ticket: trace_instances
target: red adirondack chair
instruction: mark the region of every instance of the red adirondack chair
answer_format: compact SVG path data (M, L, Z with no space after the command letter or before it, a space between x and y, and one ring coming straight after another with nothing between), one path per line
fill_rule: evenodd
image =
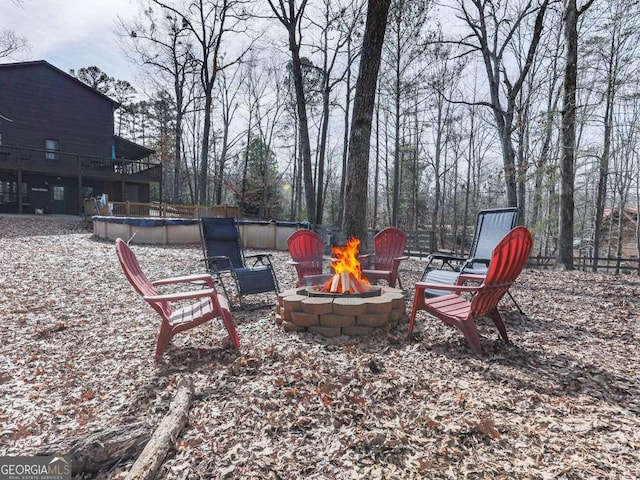
M323 250L324 248L322 238L316 233L310 230L304 229L300 229L291 234L287 241L291 259L286 263L295 267L297 272L298 278L296 286L314 285L321 284L327 281L331 275L327 274L323 274Z
M516 227L501 240L493 250L486 275L468 274L460 273L456 285L435 284L423 282L415 283L414 301L408 331L408 339L411 335L414 327L417 311L422 310L461 330L475 354L483 355L475 320L482 317L488 317L492 319L504 341L509 342L504 322L497 308L499 302L519 275L526 264L533 244L530 232L524 227ZM425 289L444 289L454 293L426 299ZM466 281L481 282L479 286L464 285ZM469 293L473 295L470 301L463 297L462 293Z
M220 317L229 335L230 344L237 349L241 345L238 336L225 296L217 293L213 279L209 274L196 275L168 278L151 282L142 271L135 255L126 242L119 238L116 241L116 252L125 275L134 288L154 309L161 316L162 320L156 346L155 361L158 361L175 335L181 332L192 328L215 318ZM166 294L160 294L155 287L190 282L203 282L207 288L185 292ZM194 304L173 309L172 303L177 302L183 303L187 300L197 300Z
M367 254L358 256L363 263L362 276L374 283L380 280L385 280L389 286L395 288L397 282L402 289L402 284L398 275L398 270L400 262L409 258L404 253L407 242L407 236L402 230L393 227L389 227L377 233L374 238L374 254Z

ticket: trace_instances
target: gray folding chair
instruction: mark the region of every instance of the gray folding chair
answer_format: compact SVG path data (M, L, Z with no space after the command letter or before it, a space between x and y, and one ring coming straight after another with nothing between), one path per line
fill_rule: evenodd
M243 300L244 295L268 292L280 293L277 279L271 261L272 254L266 253L245 255L241 242L239 230L236 220L232 217L203 217L201 221L201 237L205 263L209 272L215 275L231 305L231 303L223 277L231 277L239 298L240 308L244 307Z
M492 251L504 236L517 226L519 214L519 209L515 207L482 210L478 212L474 235L468 257L457 256L441 252L435 252L429 255L427 262L421 278L421 282L435 283L445 285L455 285L458 277L461 273L482 275L486 275L491 257ZM427 289L424 294L429 298L450 294L452 292L444 290ZM525 314L511 294L507 293L520 313ZM438 267L434 267L433 263L438 261L442 264Z

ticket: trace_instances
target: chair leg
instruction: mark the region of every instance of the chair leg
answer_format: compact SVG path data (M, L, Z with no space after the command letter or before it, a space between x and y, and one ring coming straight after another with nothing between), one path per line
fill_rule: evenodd
M469 345L474 353L479 356L482 356L483 354L482 348L480 342L480 338L474 320L462 320L458 325L460 329L464 335Z
M507 290L507 293L509 297L513 303L516 307L520 314L524 316L525 314L524 312L510 292L511 291Z
M240 342L234 322L229 312L223 310L221 313L223 323L229 335L231 345L236 348L240 348Z
M170 326L168 322L163 322L161 325L156 344L155 361L157 363L165 351L168 346L173 335L171 324Z
M414 297L411 315L410 318L407 336L407 341L411 337L414 326L417 313L418 310L424 308L424 290L420 289L416 289L414 293Z
M506 327L503 320L501 315L496 308L487 314L492 319L505 343L510 343L507 335Z

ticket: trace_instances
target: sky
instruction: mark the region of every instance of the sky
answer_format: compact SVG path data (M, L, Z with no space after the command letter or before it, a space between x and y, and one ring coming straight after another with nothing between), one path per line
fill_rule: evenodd
M135 69L124 56L116 42L117 37L115 31L118 16L126 20L133 17L137 11L137 4L135 0L0 0L0 30L8 29L26 38L30 46L30 50L13 57L1 59L2 63L18 61L44 60L66 72L84 67L96 66L110 76L120 80L126 80L136 86Z

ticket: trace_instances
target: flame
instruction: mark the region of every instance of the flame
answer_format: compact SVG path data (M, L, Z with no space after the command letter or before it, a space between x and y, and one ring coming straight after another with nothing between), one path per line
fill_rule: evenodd
M349 239L344 247L333 247L332 250L334 256L334 260L332 260L331 265L335 273L339 274L344 271L351 273L356 279L364 283L369 284L367 280L362 278L362 270L361 265L357 257L359 252L360 240L354 237Z
M369 281L362 277L362 268L358 258L360 240L354 237L349 239L344 247L332 247L334 258L331 263L335 275L324 284L322 290L326 292L351 293L361 292L368 290Z

